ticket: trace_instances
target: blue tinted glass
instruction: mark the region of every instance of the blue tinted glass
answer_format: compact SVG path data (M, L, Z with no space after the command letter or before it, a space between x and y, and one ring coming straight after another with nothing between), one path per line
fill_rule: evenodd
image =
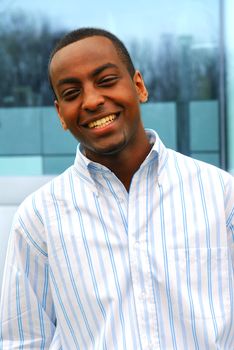
M168 103L147 103L142 105L142 115L144 126L148 128L154 129L159 135L162 140L167 146L176 150L176 107L175 103L170 102Z
M69 132L65 132L60 124L58 116L54 107L45 107L41 109L42 134L43 154L46 155L55 155L62 154L60 155L69 154L75 154L77 145L78 143Z
M195 152L191 154L192 157L199 160L209 163L216 166L219 166L220 161L219 157L219 153L218 152L210 153L195 153Z
M74 156L47 156L43 157L43 173L46 174L57 174L61 173L74 163Z
M33 155L41 153L41 130L40 113L38 109L26 107L22 108L12 107L14 108L0 108L0 155Z
M7 176L11 175L16 176L28 176L39 175L43 174L42 163L42 157L40 156L13 156L9 157L0 157L0 176Z
M197 151L219 151L219 129L218 106L218 101L198 101L196 102L191 102L190 105L190 145L192 152Z

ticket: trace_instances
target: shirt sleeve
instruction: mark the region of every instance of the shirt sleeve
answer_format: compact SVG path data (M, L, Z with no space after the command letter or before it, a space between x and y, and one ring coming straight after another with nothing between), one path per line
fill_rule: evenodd
M31 215L25 216L18 215L11 231L9 241L4 273L0 309L0 349L6 350L15 349L41 349L62 350L57 329L56 328L56 319L50 286L49 277L49 269L47 252L45 246L41 242L39 234L43 225L39 219L36 223Z

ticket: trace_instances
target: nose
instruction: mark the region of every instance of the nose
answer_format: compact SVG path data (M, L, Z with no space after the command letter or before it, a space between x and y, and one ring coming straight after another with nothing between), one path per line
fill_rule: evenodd
M95 111L98 109L104 104L105 100L104 96L97 90L99 89L94 87L90 87L84 90L83 90L82 109L86 111L91 111L89 112Z

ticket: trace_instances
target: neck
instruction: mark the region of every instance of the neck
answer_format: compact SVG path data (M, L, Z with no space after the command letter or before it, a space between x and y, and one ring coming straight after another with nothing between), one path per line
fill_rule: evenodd
M145 138L139 143L140 147L130 147L116 154L103 156L104 155L96 155L95 161L105 166L111 170L119 179L125 187L128 192L129 190L132 178L143 162L149 153L152 146L149 142L145 133Z
M105 166L109 168L119 179L123 184L125 187L127 191L129 191L132 179L134 175L137 171L146 158L150 151L151 147L149 144L147 148L142 152L138 153L137 155L135 152L133 157L133 153L125 154L115 158L114 162L106 162Z

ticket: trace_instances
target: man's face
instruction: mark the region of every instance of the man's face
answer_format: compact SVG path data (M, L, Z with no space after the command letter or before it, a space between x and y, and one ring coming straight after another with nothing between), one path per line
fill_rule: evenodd
M132 79L125 65L120 58L112 42L107 38L99 36L93 36L73 43L63 48L56 53L52 59L50 69L51 79L57 98L55 105L62 124L64 129L69 129L74 136L84 147L89 158L95 161L97 155L108 155L118 153L131 146L141 147L141 137L143 128L140 117L140 113L139 102L143 102L147 97L147 93L140 73L137 71Z

